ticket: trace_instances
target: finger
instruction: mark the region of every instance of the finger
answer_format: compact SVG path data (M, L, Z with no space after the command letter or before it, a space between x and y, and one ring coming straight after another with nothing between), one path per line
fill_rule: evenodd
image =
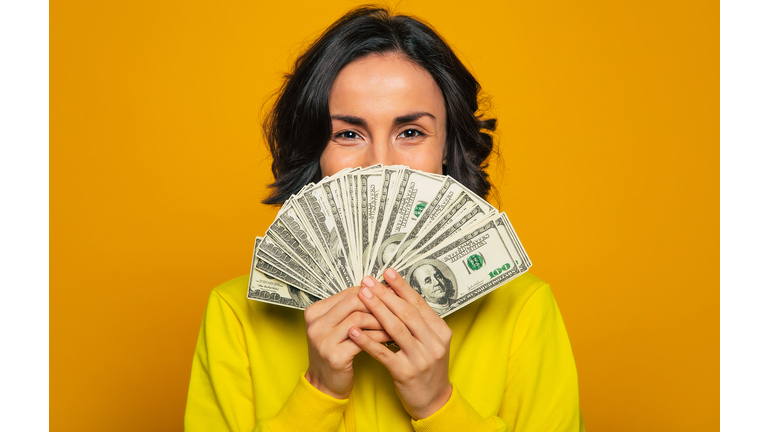
M360 288L358 287L351 287L333 295L332 296L318 301L306 308L311 312L314 317L318 317L326 313L340 301L346 297L354 288Z
M384 273L385 280L388 284L399 297L416 307L424 320L431 326L443 321L420 294L396 271L392 268L388 268Z
M347 317L354 312L370 313L366 306L362 303L357 295L359 292L359 287L353 287L342 291L343 295L329 310L319 317L314 318L319 320L322 328L330 329L336 327Z
M358 294L358 296L376 318L377 318L384 328L398 345L407 352L415 347L416 340L405 323L396 316L389 309L372 290L376 283L372 277L368 276L363 279L363 284L368 286L363 286ZM387 294L394 295L382 287L379 291L380 293L386 291Z
M358 328L352 327L349 332L350 341L354 343L384 365L390 371L397 367L399 360L396 354L376 340L370 336L368 332L362 331Z
M405 324L412 335L422 342L426 342L434 337L435 333L433 332L425 321L417 307L413 305L372 278L366 278L362 281L366 288L370 288L373 292L399 320Z
M380 330L361 330L368 336L375 341L379 343L388 342L392 341L391 337L386 331Z
M353 312L335 327L331 331L331 341L338 343L348 338L348 332L351 327L356 327L364 329L379 330L383 330L384 328L375 316L369 313L365 313L358 311Z
M344 362L344 359L348 359L355 356L361 352L362 348L358 345L351 339L347 338L346 340L339 343L334 352L335 358L341 359L338 363L340 364Z

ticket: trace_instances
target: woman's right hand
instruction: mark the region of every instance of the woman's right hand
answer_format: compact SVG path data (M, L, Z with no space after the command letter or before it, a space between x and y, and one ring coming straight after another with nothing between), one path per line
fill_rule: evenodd
M351 393L353 385L353 357L361 352L361 348L348 337L350 328L355 327L367 330L366 334L378 342L383 342L391 340L379 322L361 301L358 295L360 287L353 287L310 305L304 312L307 334L309 358L309 366L305 376L308 382L322 392L338 399L347 399Z

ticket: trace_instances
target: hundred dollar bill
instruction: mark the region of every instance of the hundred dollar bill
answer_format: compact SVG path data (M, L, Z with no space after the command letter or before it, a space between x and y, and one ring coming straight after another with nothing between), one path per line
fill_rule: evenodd
M354 281L358 279L353 270L355 266L354 249L350 241L348 233L349 231L344 217L345 205L342 199L343 188L338 183L338 179L323 183L321 185L324 196L318 196L319 200L325 199L327 214L332 222L331 237L333 241L338 242L338 247L345 259L351 276ZM307 193L311 195L315 191L311 190Z
M355 184L357 177L356 173L354 172L340 179L344 204L342 215L346 219L348 240L352 251L351 262L353 274L358 275L362 274L361 267L360 253L358 252L359 244L358 237L357 212L352 210L357 208L355 192Z
M348 263L348 259L344 254L343 249L339 245L339 238L331 218L327 213L322 195L321 188L315 186L307 191L295 200L299 205L298 210L302 212L305 219L309 221L315 231L320 242L318 248L323 250L326 256L332 264L338 271L341 277L341 284L348 287L355 286Z
M402 169L395 167L384 167L382 171L382 179L380 196L377 206L373 230L373 234L370 241L369 250L367 256L368 260L365 273L366 275L370 275L375 264L375 253L378 249L382 239L383 230L385 222L395 197L394 189L397 187L397 183Z
M511 237L509 242L514 245L515 249L520 257L521 262L517 263L523 272L527 270L532 264L528 256L511 224L507 218L503 218L501 222L508 228L504 231L500 231Z
M403 268L397 269L409 284L422 295L430 306L442 317L446 316L522 274L523 271L518 264L522 259L512 245L506 243L512 236L503 220L508 217L502 213L445 246L429 254L416 257Z
M277 242L270 236L268 231L256 251L256 255L260 262L267 263L279 269L283 272L293 277L294 280L302 283L293 285L304 290L311 294L322 298L324 295L320 288L321 283L312 273L293 258L289 253L284 251ZM288 284L292 281L286 281Z
M286 215L282 215L272 224L265 235L271 239L286 253L290 254L294 260L303 265L321 284L319 288L327 294L332 295L339 291L332 273L329 268L320 266L301 245L298 239L295 238L281 220L281 218L285 218Z
M255 253L262 239L261 237L257 237L255 243L248 288L247 298L263 302L270 303L293 308L304 309L320 299L281 281L266 275L257 269L257 263L258 259Z
M498 213L495 208L451 177L447 177L430 203L425 209L423 215L403 239L394 255L394 259L398 262L402 262L404 257L412 251L414 242L418 242L424 235L424 233L429 233L436 224L446 225L456 220L475 205L479 206L482 212L489 216ZM450 215L451 219L444 218L447 211ZM457 202L460 207L455 207Z
M293 203L282 206L286 209L275 220L286 227L299 247L304 250L320 273L326 274L331 283L335 293L340 291L347 287L342 287L337 283L341 279L335 268L330 264L325 255L318 249L316 245L320 244L316 238L312 229L308 229L307 226L293 207Z
M284 204L284 206L292 206L293 213L288 209L285 214L295 216L297 223L287 225L297 239L307 238L303 243L308 247L304 248L308 251L313 250L312 254L316 254L317 259L325 261L336 276L337 285L342 289L348 279L352 281L344 271L337 258L329 253L329 250L321 234L320 226L313 217L307 201L303 196L297 196L293 202ZM310 244L316 248L310 247Z
M360 219L360 250L362 251L361 260L363 264L363 269L367 268L368 256L370 252L370 245L373 236L372 227L376 212L376 205L379 198L381 182L381 164L376 166L364 169L359 173L360 191L360 205L359 209Z
M410 245L405 245L405 249L401 256L397 258L397 263L392 263L387 267L394 267L401 263L406 262L413 256L426 254L430 251L439 247L457 237L463 235L464 231L473 227L483 222L494 215L485 213L482 207L473 204L468 195L462 194L462 196L454 203L449 211L443 212L443 216L437 221L427 233L414 239ZM472 207L467 209L467 202Z
M271 298L274 304L287 304L288 297L325 298L358 283L362 276L369 273L380 280L385 268L394 267L424 296L441 316L447 315L530 268L531 263L507 217L470 190L450 177L412 170L406 166L379 166L347 169L304 187L285 202L273 223L255 248L252 269L252 279L265 286L273 286L273 292L249 290L251 297ZM294 296L273 294L280 284L291 287Z
M407 168L401 173L396 192L388 213L382 236L382 240L379 244L372 259L376 260L370 273L376 275L385 269L387 264L391 264L396 257L395 253L404 237L415 225L431 198L439 191L444 179L436 179L421 172Z

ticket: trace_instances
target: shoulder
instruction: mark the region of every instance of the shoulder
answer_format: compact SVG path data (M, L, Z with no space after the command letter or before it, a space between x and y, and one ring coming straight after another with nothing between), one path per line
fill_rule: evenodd
M264 306L268 306L267 304L247 299L249 276L244 275L232 279L219 285L212 290L208 303L217 302L225 304L231 309L233 313L239 317L244 317L257 311L253 310Z
M219 285L212 290L211 297L218 297L232 307L235 307L239 305L245 305L247 301L247 289L249 278L248 274L231 279Z
M504 313L504 315L517 315L524 307L528 306L532 297L545 296L551 296L551 291L548 283L529 272L527 272L503 285L487 295L482 300L482 305Z
M249 275L244 275L232 279L221 284L212 290L209 300L209 306L216 303L220 304L222 310L230 310L237 318L244 327L249 328L258 319L259 323L266 328L272 323L277 327L292 325L297 322L303 326L303 310L247 299Z
M488 295L497 298L504 298L517 303L526 300L539 291L549 291L549 284L531 273L527 272L510 281Z
M521 313L525 309L539 309L537 301L529 301L542 295L551 297L551 291L547 283L529 272L527 272L499 287L483 297L471 303L447 317L446 321L453 327L461 328L465 324L474 326L480 324L491 327L509 329L513 328Z

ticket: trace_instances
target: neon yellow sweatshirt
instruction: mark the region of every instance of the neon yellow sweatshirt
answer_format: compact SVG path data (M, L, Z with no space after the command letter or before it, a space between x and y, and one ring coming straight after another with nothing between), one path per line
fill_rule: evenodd
M445 318L452 331L449 377L454 389L448 403L428 418L414 422L403 408L395 392L391 376L383 366L363 351L354 359L354 387L350 399L338 400L317 390L303 378L309 364L303 311L246 299L248 276L238 277L212 290L201 328L194 357L185 416L185 431L262 431L266 432L335 431L462 431L585 431L579 407L576 369L566 330L549 285L527 273Z

